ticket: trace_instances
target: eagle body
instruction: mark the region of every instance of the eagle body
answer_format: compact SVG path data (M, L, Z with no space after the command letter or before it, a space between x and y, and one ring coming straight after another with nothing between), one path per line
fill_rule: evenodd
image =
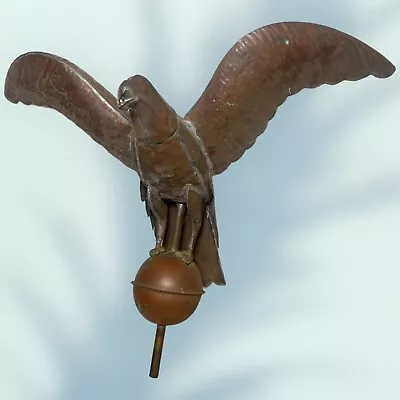
M180 203L185 203L187 199L187 192L189 188L196 191L201 194L207 204L209 203L212 197L212 176L210 163L200 138L196 136L194 129L188 122L181 118L178 118L178 127L173 135L161 143L151 144L138 140L136 142L136 150L138 171L141 181L146 187L156 191L162 199Z
M156 246L152 251L164 251L163 241L168 234L169 219L174 219L175 211L185 208L185 217L180 234L180 256L188 262L194 261L200 271L204 288L212 283L225 284L218 251L218 236L212 178L224 171L254 145L282 104L290 97L307 88L312 89L324 85L336 85L343 81L355 81L371 76L382 79L390 77L395 71L395 66L381 54L361 40L327 26L303 22L280 22L256 29L239 39L222 59L202 94L182 119L144 76L133 75L121 83L116 97L77 65L56 55L40 52L30 52L17 57L11 65L7 74L4 91L6 97L10 102L53 108L72 121L121 162L139 174L141 198L145 203L156 237ZM258 181L262 182L262 170Z

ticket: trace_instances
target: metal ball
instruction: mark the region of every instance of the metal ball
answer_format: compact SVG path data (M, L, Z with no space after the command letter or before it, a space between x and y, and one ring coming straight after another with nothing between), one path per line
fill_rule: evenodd
M201 276L197 268L193 263L189 265L172 253L162 253L146 260L139 269L133 284L133 294L135 303L140 313L148 320L158 325L170 325L179 324L191 316L198 306L201 296L204 293L202 283Z

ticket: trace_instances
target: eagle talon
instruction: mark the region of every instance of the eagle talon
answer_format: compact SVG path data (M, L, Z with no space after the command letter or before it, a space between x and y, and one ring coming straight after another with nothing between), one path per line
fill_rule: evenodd
M157 246L151 250L150 250L149 254L151 258L152 257L162 253L166 252L166 249L162 246Z
M175 253L175 255L187 264L191 264L193 261L193 253L190 251L179 251Z

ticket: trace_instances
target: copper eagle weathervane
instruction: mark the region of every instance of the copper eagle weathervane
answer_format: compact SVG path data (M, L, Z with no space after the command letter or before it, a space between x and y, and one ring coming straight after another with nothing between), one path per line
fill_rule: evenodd
M395 67L382 55L361 41L340 31L321 25L299 22L282 22L262 27L244 36L225 55L200 98L184 117L179 116L145 77L138 75L132 76L121 83L116 98L84 71L72 63L55 55L39 52L32 52L21 55L10 65L5 84L5 96L10 102L54 108L72 121L115 157L137 172L140 178L140 193L155 233L155 246L150 252L150 256L139 270L133 283L135 303L144 317L157 324L157 330L150 376L157 377L166 325L178 324L188 318L197 307L204 288L211 284L224 285L225 280L218 252L218 234L213 186L213 176L221 173L242 156L255 142L284 100L306 88L313 88L326 84L335 85L345 80L355 81L371 75L385 79L394 73Z

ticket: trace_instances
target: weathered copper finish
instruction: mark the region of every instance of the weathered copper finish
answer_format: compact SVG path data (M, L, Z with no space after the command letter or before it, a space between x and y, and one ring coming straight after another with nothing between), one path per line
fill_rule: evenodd
M80 127L114 156L138 173L140 178L140 193L155 232L156 244L137 276L134 288L135 300L144 316L158 325L151 376L157 375L166 323L178 323L186 318L195 310L200 294L198 286L189 284L198 267L203 288L211 284L224 285L225 280L218 252L218 232L215 211L215 201L212 178L223 171L253 145L279 107L287 98L306 88L314 88L324 84L333 85L345 80L354 81L370 75L385 79L394 73L395 67L382 55L361 41L337 30L316 24L299 22L283 22L262 27L246 35L233 46L220 63L204 92L184 118L177 115L145 77L136 74L121 83L116 98L85 72L67 60L51 54L35 52L22 55L10 65L5 84L5 96L13 103L21 102L56 109ZM193 273L192 278L180 276L181 271ZM194 294L178 294L181 287L186 291ZM170 284L173 292L165 291ZM185 303L189 299L190 307Z
M180 323L187 319L197 308L202 294L204 293L201 275L194 262L188 264L179 257L180 252L182 227L184 221L186 208L184 204L171 204L169 207L168 226L165 239L165 252L152 256L144 262L138 271L135 279L132 283L135 303L140 313L148 320L155 323L157 327L149 376L157 379L159 371L166 325L172 325Z
M189 318L196 309L199 303L201 297L204 292L200 272L194 264L188 265L180 258L173 253L163 253L150 258L146 260L139 270L133 283L133 292L135 303L141 315L151 322L157 324L157 328L150 371L150 377L158 377L162 350L163 341L166 326L178 324ZM159 327L163 327L161 331Z
M280 105L289 97L306 88L315 88L324 84L335 85L344 80L355 81L370 75L380 78L387 78L394 73L395 67L382 55L364 43L353 37L337 30L321 25L300 22L288 23L284 22L262 27L246 35L233 46L220 63L205 91L185 117L195 125L197 134L202 138L213 164L214 174L220 174L233 162L239 159L244 152L254 144L256 139L266 128L268 121L272 119Z
M148 320L158 325L173 325L181 323L189 317L195 310L200 300L201 295L204 294L200 273L194 264L188 265L178 257L172 253L163 253L147 259L140 268L133 283L133 291L135 303L141 314Z

